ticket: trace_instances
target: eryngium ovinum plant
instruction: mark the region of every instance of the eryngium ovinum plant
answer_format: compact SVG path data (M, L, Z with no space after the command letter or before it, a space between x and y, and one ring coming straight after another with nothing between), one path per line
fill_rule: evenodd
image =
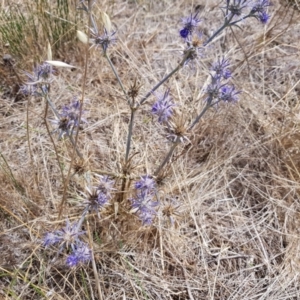
M188 135L192 132L194 127L210 108L216 107L222 102L233 104L237 102L241 91L236 90L232 83L232 76L229 59L224 56L215 58L215 62L211 65L209 84L204 88L206 96L204 108L192 119L185 120L178 125L176 121L175 107L178 106L172 97L172 90L167 86L157 91L163 85L176 73L190 65L197 66L196 62L202 58L205 49L217 36L227 28L240 25L250 18L254 18L263 24L267 23L269 19L268 9L271 4L266 0L229 0L223 1L221 8L224 17L222 25L209 37L205 40L201 32L201 19L197 13L193 13L181 19L181 27L178 31L178 40L186 46L180 62L175 68L142 97L139 97L139 85L135 82L127 92L110 58L109 51L115 43L118 43L117 32L113 30L109 16L103 13L103 26L99 29L93 14L93 8L95 1L87 1L81 0L78 4L78 8L86 13L89 23L89 37L79 30L77 37L91 48L96 48L100 56L105 57L127 101L130 117L122 172L117 174L111 173L95 174L86 179L86 191L82 191L83 196L82 209L77 220L72 223L68 220L64 228L55 230L46 234L43 241L45 247L54 247L58 249L56 257L64 252L67 256L65 263L71 267L90 262L92 253L91 249L87 243L83 241L84 232L81 227L89 214L94 214L101 219L100 213L107 204L112 203L129 207L129 211L135 214L142 226L155 226L157 214L160 207L160 192L156 184L168 166L174 162L173 155L175 149L182 144L189 142ZM51 120L53 128L51 132L47 127L54 146L53 133L57 133L58 139L69 138L73 147L73 159L70 165L76 160L75 156L82 160L83 156L77 146L78 133L80 124L87 122L83 108L83 95L80 99L75 97L58 112L51 100L50 87L54 76L52 66L68 66L62 62L52 61L51 58L34 69L33 74L26 73L28 78L27 82L22 88L23 93L44 98L46 102L46 108L51 107L56 119ZM151 96L155 98L151 111L158 123L167 130L166 141L171 145L159 166L148 174L142 174L137 178L130 173L131 155L131 142L134 129L134 121L140 109ZM70 176L71 166L67 175L61 170L64 187L64 193L59 214L60 219ZM172 224L175 220L170 211L175 212L178 205L175 201L170 201L168 216ZM116 178L120 179L120 184L115 183ZM79 174L81 166L76 166Z

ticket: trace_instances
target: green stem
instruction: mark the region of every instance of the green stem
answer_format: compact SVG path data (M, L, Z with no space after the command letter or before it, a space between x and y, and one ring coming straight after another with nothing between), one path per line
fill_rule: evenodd
M54 105L50 99L48 93L44 93L43 95L47 102L50 106L52 110L58 119L60 119L60 116L56 109L55 109ZM67 133L67 135L70 140L70 141L75 149L77 154L80 158L83 158L83 156L80 152L76 146L76 144L72 136L73 135L71 135ZM81 106L79 118L79 125L80 123L82 112L82 104ZM45 118L45 121L46 125L48 131L48 126ZM52 142L54 146L55 148L55 146L54 142ZM52 138L50 134L49 134L51 138L52 141ZM56 152L56 147L55 150Z
M139 105L141 105L146 101L148 97L152 95L155 90L156 90L165 82L178 71L182 68L193 50L193 48L190 48L185 54L182 60L174 70L173 70L166 76L156 85L140 100ZM223 25L204 43L204 47L205 46L210 43L213 39L223 31L226 27L231 25L230 22L231 21L233 17L229 18L231 19L225 21Z
M222 101L221 100L215 101L217 102L212 103L212 100L210 96L206 101L207 101L207 103L203 110L202 111L196 118L192 123L188 129L189 132L199 121L209 108L214 106L218 104L218 103Z
M48 103L50 102L46 102L46 104L44 116L44 121L46 126L47 132L50 138L54 148L54 150L59 167L61 172L62 180L62 184L64 184L64 176L62 166L60 162L60 161L57 149L51 133L47 122Z
M44 93L43 91L43 96L46 100L54 113L59 120L60 118L59 113L57 111L54 106L54 105L50 99L48 93Z
M194 49L189 49L185 54L184 58L182 60L175 69L174 69L158 83L141 99L138 105L139 106L143 104L148 98L148 97L152 95L155 90L156 90L165 82L178 71L183 67L187 59L191 53L191 51Z
M63 195L61 200L60 205L58 216L58 220L60 220L62 215L67 196L67 190L71 175L72 166L75 159L75 151L78 155L77 145L79 133L79 127L81 120L83 107L83 103L85 92L86 86L86 82L88 67L88 61L89 57L88 44L86 44L85 51L85 58L84 73L82 87L82 95L80 101L80 109L78 119L78 126L76 131L74 143L74 147L73 151L71 155L71 159L67 174L65 178L65 180L63 188ZM91 13L89 10L88 15L89 16L88 23L88 28L90 28L91 24ZM92 2L89 1L89 8L91 8Z
M199 115L197 116L188 129L189 132L199 121L206 112L212 105L211 103L212 99L210 99L211 97L210 98L205 101L207 101L206 105Z
M70 141L72 144L78 156L79 156L82 160L83 156L79 150L78 149L72 136L73 135L71 135L67 133L67 135L70 140Z
M180 143L180 139L181 138L177 137L170 149L167 155L164 160L154 173L154 176L158 176L161 171L163 168L168 162L172 156L173 153L175 149Z
M128 131L127 141L126 148L125 163L129 162L128 161L130 151L131 141L133 129L134 118L136 110L135 108L131 108L131 116Z
M127 92L126 92L121 80L112 62L106 52L104 52L104 55L107 60L108 61L113 72L123 92L125 96L129 106L130 104L131 106L130 99L128 97Z
M235 15L231 15L229 19L226 18L224 23L208 40L204 43L204 47L205 46L209 43L227 27L231 27L231 26L235 25L241 21L242 21L250 17L251 17L255 16L252 14L248 14L250 15L245 16L242 18L231 23L230 23L232 20L234 16Z
M204 43L204 47L205 46L208 44L218 35L228 26L229 26L229 23L225 21L223 25Z
M161 164L154 173L155 176L158 176L161 171L166 164L168 163L174 152L176 148L180 143L180 137L177 137L170 149L165 158ZM217 103L211 104L212 99L208 98L210 99L207 99L207 103L203 110L202 111L196 118L188 129L189 132L197 123L198 123L201 118L209 108L215 104Z

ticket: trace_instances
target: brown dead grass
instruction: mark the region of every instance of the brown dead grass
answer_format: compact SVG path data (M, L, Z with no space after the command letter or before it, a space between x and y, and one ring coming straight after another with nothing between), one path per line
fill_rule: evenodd
M207 66L217 55L228 54L234 66L234 83L243 92L237 105L221 105L218 109L209 111L190 136L192 147L180 148L175 154L176 158L159 187L162 206L154 226L142 227L136 217L130 213L127 202L107 208L100 220L91 215L85 227L93 237L94 254L97 271L95 276L91 264L71 271L64 266L64 256L51 263L55 253L41 247L41 239L46 232L63 225L65 221L56 221L62 194L62 183L57 160L43 120L44 102L39 99L18 98L3 91L0 106L0 143L1 147L0 198L0 275L0 295L5 299L101 299L125 299L299 299L300 244L299 237L299 167L299 112L299 9L286 6L287 2L273 0L272 20L265 30L256 22L245 22L242 26L243 30L234 29L234 36L229 30L218 38L205 53L198 68L182 70L166 84L179 105L178 109L190 119L203 108L203 92L200 87L208 80ZM193 1L166 1L103 1L96 6L97 13L101 8L108 13L118 28L118 42L111 51L112 59L127 89L138 78L142 96L179 61L181 46L178 36L179 21L183 14L188 14ZM80 131L79 148L88 162L89 174L94 170L118 173L124 158L129 118L129 110L110 68L98 52L93 49L90 53L85 98L89 124ZM156 124L149 113L149 103L137 115L132 145L133 161L132 176L154 172L169 147L161 127ZM51 92L53 101L59 109L75 95L80 95L83 81L83 58L68 56L69 62L80 67L77 71L60 70L55 77ZM80 212L79 203L85 188L85 175L72 176L63 218L75 219ZM204 7L200 14L204 33L209 35L219 24L220 13L216 7L217 1L201 1ZM72 151L68 141L55 142L65 173L70 162ZM174 213L175 223L171 225L168 218L168 204L175 199L179 205ZM28 146L26 121L27 105L29 116L29 136L32 158ZM19 83L12 73L5 83L9 87ZM3 63L3 72L12 72ZM84 49L78 44L79 53Z

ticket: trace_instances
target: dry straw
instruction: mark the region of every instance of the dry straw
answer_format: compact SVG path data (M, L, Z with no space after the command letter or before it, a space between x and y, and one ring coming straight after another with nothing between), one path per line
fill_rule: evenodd
M0 29L3 59L1 64L0 139L0 249L0 295L5 299L241 299L299 299L299 166L299 46L298 34L299 12L294 1L203 1L198 6L192 1L51 1L2 1Z

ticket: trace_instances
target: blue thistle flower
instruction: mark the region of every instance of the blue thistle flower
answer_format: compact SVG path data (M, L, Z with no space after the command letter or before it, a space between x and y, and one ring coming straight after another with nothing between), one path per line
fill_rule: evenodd
M223 101L228 103L231 102L237 102L238 100L238 94L242 93L240 91L236 91L234 86L227 85L223 85L220 90L219 99Z
M252 6L251 12L249 12L253 14L256 13L261 13L265 12L268 7L271 6L270 1L268 0L257 0Z
M143 224L144 225L148 225L152 224L153 220L157 213L155 209L159 204L159 202L157 201L153 201L152 198L153 198L152 194L144 191L140 191L135 198L130 199L132 206L133 211L137 212Z
M80 106L80 102L75 96L73 100L69 105L65 105L62 109L62 111L60 114L60 119L50 120L53 124L57 125L57 128L52 132L59 132L59 139L65 135L72 135L75 128L79 126ZM87 121L85 118L81 117L81 122L87 123ZM81 115L85 115L85 111L83 110Z
M37 79L49 80L49 79L53 73L53 69L51 65L45 62L40 65L39 65L34 69L34 73Z
M155 192L155 181L148 175L143 175L140 180L136 182L134 186L137 191L136 197L131 199L132 210L137 213L143 224L144 225L152 225L153 220L157 213L155 209L160 203L157 201L153 201L153 196Z
M43 243L45 247L46 247L59 243L61 241L61 237L58 233L54 232L49 232L48 234L47 232L44 238L44 243Z
M73 267L76 266L81 263L86 263L91 260L91 250L88 246L88 245L82 242L80 242L76 244L72 253L67 258L66 263L69 267Z
M66 262L66 264L70 267L74 267L78 265L79 264L79 260L77 256L74 254L72 254L68 256Z
M77 97L74 97L72 102L68 105L65 105L62 109L62 111L61 116L65 118L69 119L70 124L74 127L80 126L79 125L79 119L81 104ZM81 117L81 121L87 123L86 119L82 118ZM86 111L82 111L82 116L85 112Z
M141 175L141 180L137 181L135 184L135 189L144 191L148 191L149 192L155 189L155 181L148 175L143 175L142 177Z
M104 33L103 35L99 35L99 33L93 30L91 30L91 31L93 38L91 39L90 40L93 45L91 46L93 47L97 47L101 46L102 49L105 54L109 46L115 43L116 43L117 39L114 37L116 33L116 31L108 32L105 27L104 29Z
M72 254L67 257L66 264L72 267L77 265L82 262L83 263L87 262L91 257L91 251L86 244L79 240L79 236L85 233L84 231L80 231L79 229L83 216L80 221L72 224L67 220L65 228L51 232L46 234L44 238L44 246L46 247L57 244L59 245L59 250L56 255L60 254L63 249L70 250L71 248Z
M94 187L91 191L87 186L86 189L89 195L85 195L85 199L83 203L85 207L84 213L88 211L93 211L97 213L99 218L100 217L99 212L109 201L112 198L111 193L115 190L113 187L115 182L112 180L107 176L97 175L100 179L98 186Z
M40 65L39 65L34 69L33 74L31 74L27 72L25 72L26 77L27 75L28 80L25 84L21 86L20 91L25 95L39 96L42 94L47 94L49 91L49 84L50 84L52 80L51 76L53 73L53 69L51 65L45 62Z
M105 176L99 175L98 176L100 179L99 183L97 187L97 191L100 193L104 194L108 197L111 198L111 192L115 190L113 187L115 183L115 181L110 179L109 176Z
M185 39L186 39L192 34L196 27L198 27L199 23L200 23L200 19L198 19L198 11L193 17L192 13L189 17L186 17L182 18L183 27L184 28L180 30L180 36Z
M229 79L231 76L231 72L228 67L229 67L230 63L229 63L228 59L223 58L221 59L220 59L212 65L211 70L215 72L215 76L220 79L222 78L227 79Z
M240 17L244 14L243 12L245 8L246 8L250 5L244 0L233 0L233 3L229 3L232 1L228 0L227 1L227 2L226 10L229 12L226 17L227 17L230 19L234 18L235 16Z
M84 195L86 196L86 198L83 202L84 207L85 205L84 214L88 211L91 212L95 211L98 215L99 218L100 216L99 211L103 209L103 207L107 204L110 199L110 196L104 193L100 192L95 189L94 189L91 191L87 186L86 189L88 191L88 195Z
M257 18L261 23L266 24L268 21L270 17L270 16L266 11L269 6L271 6L270 2L267 0L257 0L252 7L250 14Z
M52 123L58 127L52 132L58 132L59 134L59 138L58 136L59 141L64 135L70 136L72 134L73 124L73 123L69 118L65 117L61 117L60 119L50 120L51 122Z
M262 24L266 24L270 18L270 16L271 15L267 14L267 12L261 12L263 13L259 13L257 16L257 17L260 21Z
M172 99L169 95L169 90L170 92L169 88L163 95L156 93L157 100L152 107L152 113L158 116L158 122L161 123L167 122L170 117L172 116L173 112L173 110L172 110L175 105L172 101Z
M211 100L218 98L220 93L221 83L218 77L210 76L212 77L212 81L211 82L207 87L206 89L206 93L208 96L207 100L209 101L213 101Z
M79 231L78 224L79 223L75 223L71 224L68 219L66 222L66 227L61 229L62 230L57 230L52 233L47 233L44 238L44 246L46 247L52 245L59 244L62 249L63 247L68 248L69 246L73 249L75 244L79 241L78 237L86 232L82 231Z

